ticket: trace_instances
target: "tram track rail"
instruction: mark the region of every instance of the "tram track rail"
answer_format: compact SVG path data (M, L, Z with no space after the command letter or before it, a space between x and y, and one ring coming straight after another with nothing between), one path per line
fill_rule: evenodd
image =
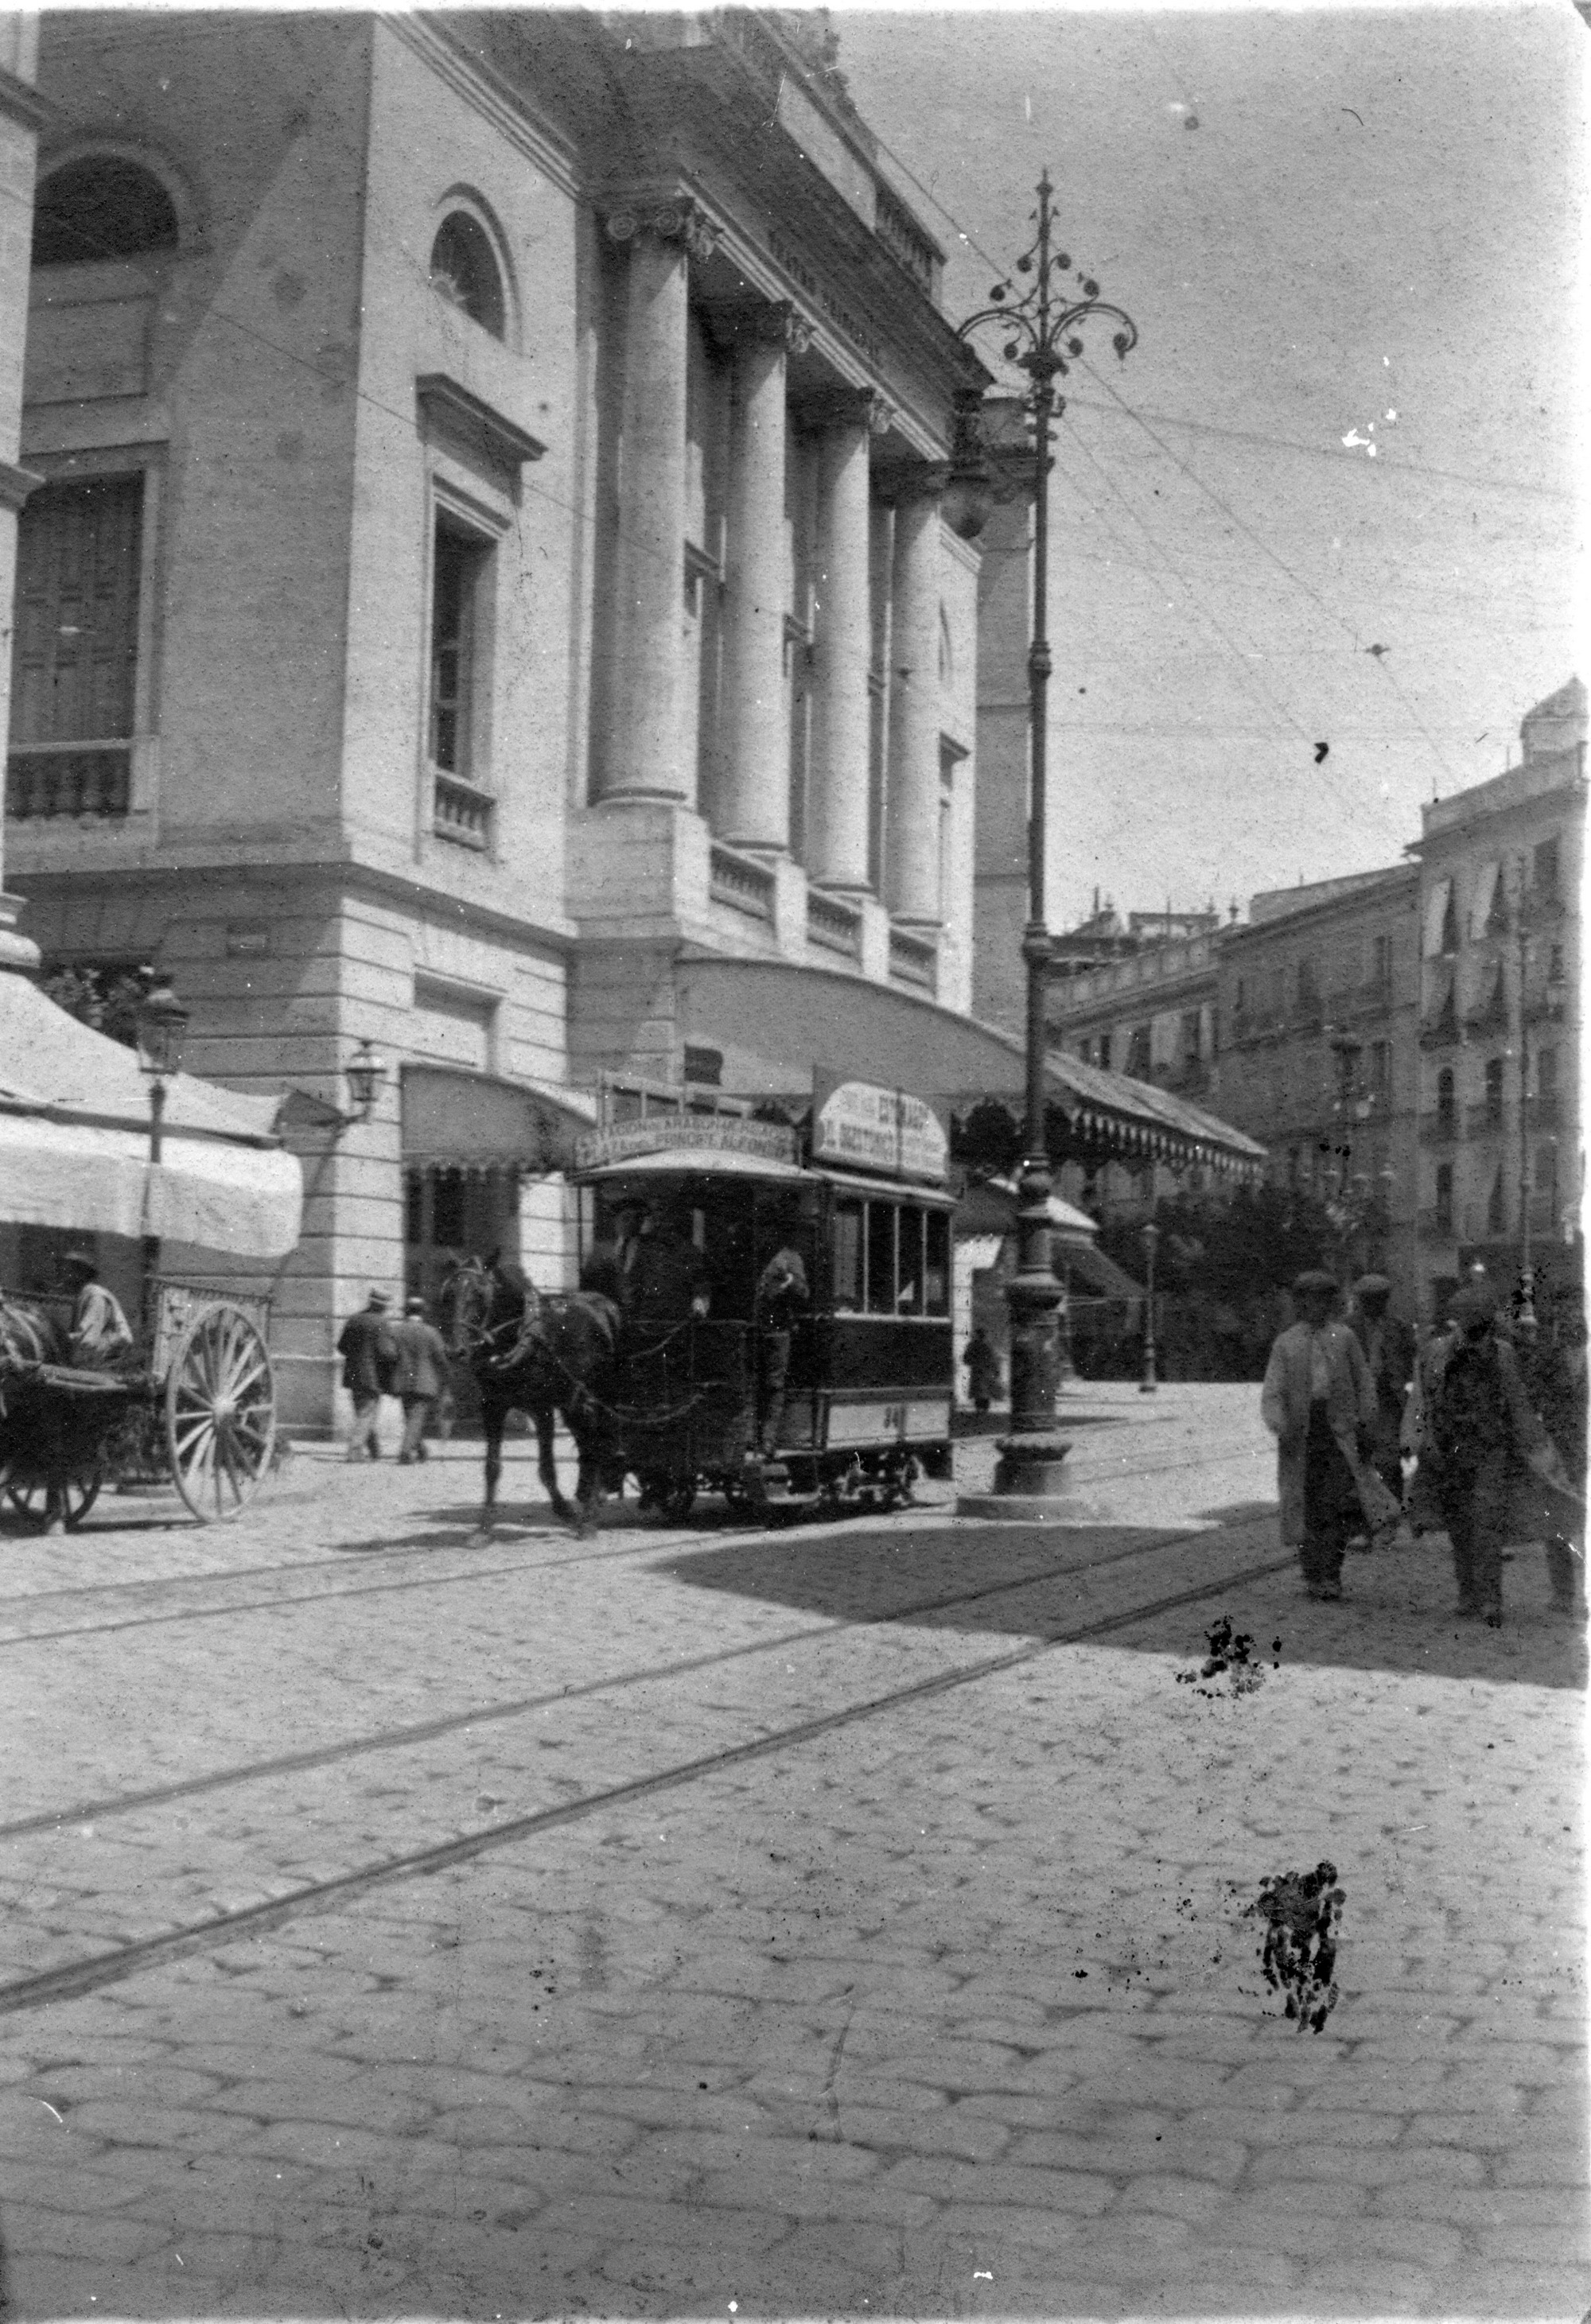
M417 1589L450 1587L471 1580L504 1578L533 1570L537 1574L653 1554L661 1543L674 1547L695 1540L726 1545L733 1541L770 1539L764 1528L731 1526L717 1530L662 1528L616 1548L589 1548L568 1555L534 1562L532 1569L522 1556L513 1564L368 1582L353 1582L348 1588L294 1591L217 1604L157 1609L106 1622L67 1622L51 1628L19 1629L0 1637L0 1653L27 1644L106 1635L165 1624L203 1620ZM82 1584L79 1588L0 1597L0 1623L40 1604L118 1592L173 1591L277 1574L292 1580L312 1572L351 1573L347 1559L385 1556L444 1556L450 1554L448 1544L395 1542L305 1563L272 1564L137 1582ZM1198 1458L1133 1465L1134 1479L1208 1466L1207 1452ZM942 1505L928 1504L896 1513L897 1518L942 1525L954 1514ZM524 1528L531 1540L557 1540L564 1530L555 1525ZM452 1554L466 1554L468 1544L461 1541ZM1185 1527L1176 1538L1196 1537ZM795 1539L819 1537L808 1530Z
M1020 1668L1062 1646L1087 1642L1292 1570L1295 1560L1286 1555L1239 1567L1107 1614L1050 1629L1016 1646L902 1684L657 1770L437 1842L391 1854L261 1902L239 1907L0 1984L0 2015L14 2015L83 1997L139 1974L338 1908L384 1886L435 1875L597 1815L640 1803ZM758 1640L739 1648L544 1698L559 1703L654 1676L679 1675L735 1656L782 1649L803 1637L834 1637L847 1628L874 1627L1086 1572L1167 1545L1208 1538L1184 1531L1087 1564L1070 1563L976 1591L957 1593L863 1622L816 1627L796 1637ZM234 1773L162 1788L157 1799L125 1795L109 1812L122 1812L252 1776ZM403 1748L402 1739L366 1738L316 1755L294 1755L254 1775L346 1757L361 1748ZM410 1743L485 1719L477 1712L407 1731ZM81 1818L81 1810L28 1821L22 1829L36 1831ZM495 1716L523 1715L519 1708L503 1705ZM19 1827L9 1825L0 1836L19 1836Z
M1031 1588L1059 1579L1098 1572L1130 1559L1208 1538L1179 1529L1126 1545L1093 1559L1064 1562L974 1590L945 1592L877 1614L823 1621L707 1653L502 1702L478 1705L433 1720L249 1763L129 1793L121 1793L0 1823L0 1842L107 1819L253 1782L307 1772L387 1750L402 1750L467 1729L531 1715L537 1711L695 1673L768 1653L835 1639L856 1629L886 1628Z

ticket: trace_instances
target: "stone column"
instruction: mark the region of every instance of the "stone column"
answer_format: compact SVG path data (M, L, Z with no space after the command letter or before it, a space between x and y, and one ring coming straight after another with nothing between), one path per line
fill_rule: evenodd
M619 534L615 561L614 659L604 798L692 802L696 771L683 764L683 521L686 467L688 257L710 251L717 237L687 201L639 209L617 208L606 219L607 235L630 251L624 331Z
M25 10L0 19L0 739L8 732L18 515L30 491L42 480L19 466L23 359L28 318L37 132L55 115L34 90L39 20L36 11ZM20 900L0 890L0 970L37 968L38 948L16 931Z
M940 727L939 664L940 611L939 542L941 481L930 474L904 478L896 489L892 580L892 641L889 712L889 772L885 894L893 918L923 926L939 923Z
M737 345L735 358L728 486L725 659L726 744L720 811L721 836L735 844L788 852L790 842L790 741L784 697L786 352L809 345L810 329L787 304L763 309L754 328Z
M848 398L823 435L820 456L814 664L813 779L807 867L812 878L826 887L859 891L868 887L870 586L869 581L870 434L887 429L890 415L877 398L865 392Z

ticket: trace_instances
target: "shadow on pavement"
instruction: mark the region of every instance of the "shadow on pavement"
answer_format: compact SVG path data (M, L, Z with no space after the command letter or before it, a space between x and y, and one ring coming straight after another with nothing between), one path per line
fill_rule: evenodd
M820 1536L780 1534L680 1552L649 1569L694 1588L765 1601L843 1622L898 1622L1002 1638L1058 1637L1140 1605L1146 1609L1142 1628L1108 1632L1104 1643L1118 1651L1201 1654L1207 1624L1219 1613L1244 1623L1246 1601L1263 1594L1270 1608L1249 1618L1283 1638L1284 1660L1296 1664L1577 1689L1586 1683L1585 1632L1550 1618L1542 1553L1522 1547L1506 1571L1509 1618L1501 1632L1453 1618L1454 1581L1445 1538L1347 1562L1343 1601L1326 1605L1305 1599L1296 1571L1283 1570L1226 1590L1216 1579L1189 1604L1153 1613L1161 1600L1200 1586L1217 1536L1116 1526L1047 1536L1035 1526L981 1523L970 1527L869 1535L865 1523ZM1244 1538L1228 1544L1229 1564L1237 1572L1281 1558L1269 1504L1236 1504L1247 1516ZM1083 1574L1099 1577L1085 1599L1078 1586ZM1273 1602L1279 1594L1290 1603L1280 1618Z

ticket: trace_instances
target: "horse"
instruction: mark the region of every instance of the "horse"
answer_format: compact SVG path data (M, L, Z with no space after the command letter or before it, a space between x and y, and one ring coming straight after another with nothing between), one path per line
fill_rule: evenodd
M613 1457L614 1431L610 1409L597 1390L608 1386L619 1335L620 1314L615 1301L597 1292L542 1295L515 1266L495 1258L464 1261L443 1284L439 1298L449 1354L468 1363L480 1392L486 1436L485 1500L473 1541L489 1537L502 1465L502 1443L510 1410L529 1414L537 1430L539 1473L556 1516L583 1536L591 1531L606 1468ZM579 1469L574 1510L560 1489L554 1462L554 1415L561 1415L578 1448Z

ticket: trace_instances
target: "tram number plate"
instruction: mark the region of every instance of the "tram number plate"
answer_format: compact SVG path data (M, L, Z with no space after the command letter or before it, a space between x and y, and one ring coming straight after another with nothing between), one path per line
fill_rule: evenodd
M829 1411L828 1440L830 1446L947 1437L949 1434L948 1406L942 1400L902 1401L884 1404L834 1404Z

